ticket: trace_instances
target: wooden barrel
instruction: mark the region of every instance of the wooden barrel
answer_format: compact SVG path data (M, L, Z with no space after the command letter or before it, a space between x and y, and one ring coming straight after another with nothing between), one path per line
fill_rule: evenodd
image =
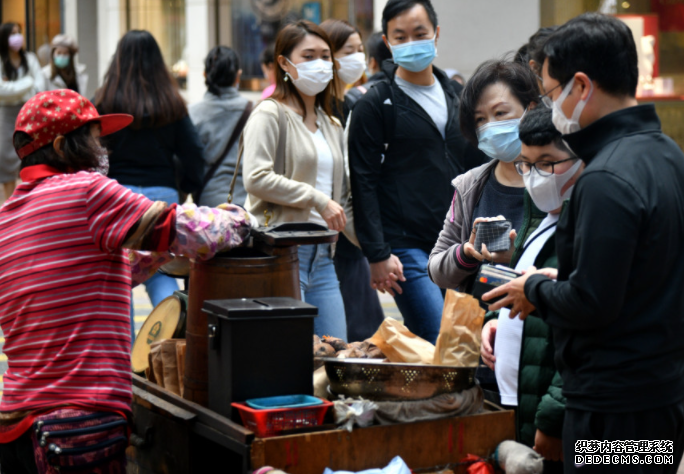
M251 298L271 296L291 297L297 299L301 299L297 245L285 247L273 248L266 253L255 249L237 248L206 261L193 262L190 269L188 308L186 327L186 340L187 347L184 380L184 398L204 406L208 406L208 395L207 318L202 309L205 300L239 298Z

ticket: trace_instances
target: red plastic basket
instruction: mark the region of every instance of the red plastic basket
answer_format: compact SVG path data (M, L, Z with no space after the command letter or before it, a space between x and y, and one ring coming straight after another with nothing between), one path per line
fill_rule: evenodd
M256 433L257 437L264 438L276 436L282 431L300 428L319 426L323 423L325 415L329 408L333 406L332 402L324 400L321 405L296 408L288 408L256 410L242 403L232 403L231 405L239 411L244 426Z

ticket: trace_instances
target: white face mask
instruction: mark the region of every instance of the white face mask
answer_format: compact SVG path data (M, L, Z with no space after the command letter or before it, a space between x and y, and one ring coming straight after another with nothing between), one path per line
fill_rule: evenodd
M573 166L564 173L560 174L553 174L549 176L540 176L536 170L532 169L528 174L523 176L523 180L526 188L537 208L544 212L550 212L561 207L563 202L570 197L574 185L569 187L565 192L561 194L562 189L574 176L583 163L578 159Z
M286 75L300 92L305 95L310 96L316 96L325 89L333 77L333 62L320 59L303 62L296 65L286 58L288 62L297 69L298 75L298 79L294 80L288 72Z
M365 53L359 52L342 57L337 59L339 64L338 75L342 81L348 84L352 84L358 81L362 76L366 67L366 60Z
M574 84L574 78L566 85L557 100L553 102L552 113L552 121L557 130L564 135L574 133L580 130L579 119L581 114L593 92L593 81L591 84L591 88L589 94L586 99L579 101L576 106L570 119L567 118L561 108L564 101L570 93Z

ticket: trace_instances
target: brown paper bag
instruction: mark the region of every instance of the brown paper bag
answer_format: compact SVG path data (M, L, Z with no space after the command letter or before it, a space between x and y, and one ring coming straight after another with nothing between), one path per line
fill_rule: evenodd
M161 355L163 366L164 387L175 394L180 395L180 391L178 375L177 360L176 347L177 343L177 339L166 339L161 341Z
M478 301L470 295L447 289L440 330L434 354L434 364L444 366L477 367L479 363L481 337L481 333L485 312L479 305Z
M150 360L153 374L157 384L162 387L164 387L163 369L163 365L161 355L162 346L161 345L162 341L155 341L150 346Z
M372 338L368 341L380 348L390 362L399 363L417 363L432 364L434 356L435 346L423 339L410 332L402 323L390 318L386 318L380 326Z
M181 398L184 394L184 372L185 366L186 344L186 339L177 340L176 352L177 360L178 378Z

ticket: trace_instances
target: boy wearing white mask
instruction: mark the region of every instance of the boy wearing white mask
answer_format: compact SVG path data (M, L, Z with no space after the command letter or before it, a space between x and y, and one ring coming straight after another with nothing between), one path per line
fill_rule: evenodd
M428 255L439 233L453 194L450 184L452 178L487 161L484 155L467 144L460 131L458 116L460 85L449 79L444 72L433 66L439 34L437 15L429 0L389 0L383 11L383 34L394 60L383 62L384 80L378 82L356 103L350 120L348 145L352 188L355 203L363 204L355 207L355 225L362 249L371 264L371 286L393 295L408 328L421 337L434 343L439 331L443 301L442 291L429 279L427 272Z
M565 400L561 393L561 380L554 363L554 347L550 328L540 317L533 315L524 321L509 318L509 309L487 313L487 323L483 326L481 352L483 360L495 373L503 405L516 407L516 422L519 441L533 448L546 458L545 472L562 472L562 447L561 442ZM544 267L556 267L555 230L565 201L570 195L575 182L583 170L583 163L566 147L551 120L551 110L542 105L529 111L520 122L519 131L522 148L519 159L515 161L516 168L524 180L526 188L523 231L516 240L511 266L520 272L533 265Z

